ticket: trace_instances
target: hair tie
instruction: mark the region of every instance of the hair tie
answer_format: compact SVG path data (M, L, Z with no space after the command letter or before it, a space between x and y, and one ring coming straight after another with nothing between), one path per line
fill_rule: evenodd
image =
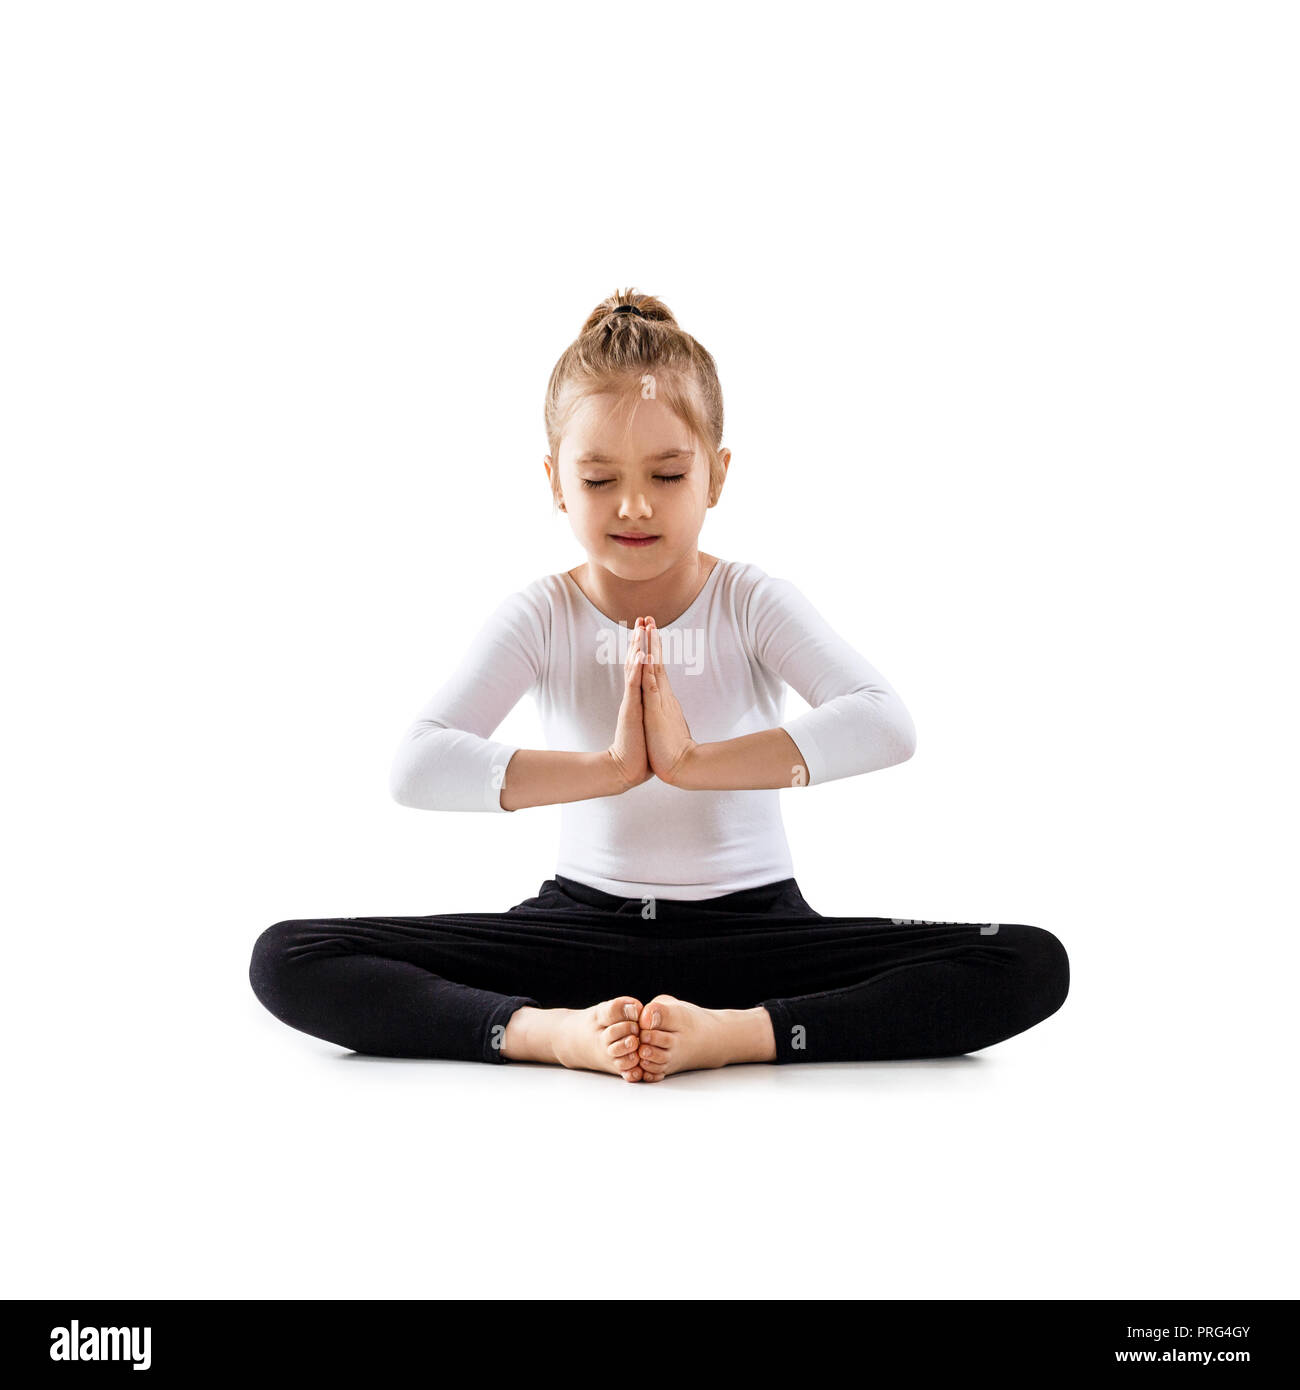
M627 304L623 304L616 307L613 314L624 313L632 313L644 318L647 316L636 306Z

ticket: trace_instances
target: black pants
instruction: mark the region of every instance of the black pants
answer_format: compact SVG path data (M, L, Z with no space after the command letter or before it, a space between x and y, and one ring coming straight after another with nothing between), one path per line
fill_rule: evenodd
M948 1057L982 1049L1021 1032L1057 1011L1068 994L1069 962L1062 943L1048 931L1031 925L901 924L884 918L822 917L807 904L793 878L701 901L624 899L561 876L542 883L539 893L505 912L291 920L274 923L257 938L250 966L251 988L270 1012L291 1027L357 1052L385 1056L505 1062L500 1045L510 1015L521 1007L584 1007L625 994L645 1002L663 993L711 1008L765 1007L771 1015L778 1063Z

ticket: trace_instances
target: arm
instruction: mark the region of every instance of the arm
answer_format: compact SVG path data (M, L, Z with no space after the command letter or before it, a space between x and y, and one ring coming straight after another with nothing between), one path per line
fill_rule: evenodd
M522 807L613 794L625 788L610 754L525 749L490 736L522 696L540 680L545 661L543 616L521 591L502 601L478 631L456 669L425 705L402 738L390 770L390 793L400 804L421 809L452 811L512 811Z
M776 789L807 784L811 777L798 747L782 726L727 740L695 744L683 758L681 772L673 777L673 785L686 790L744 789Z
M525 749L517 750L509 761L508 776L500 794L501 809L512 811L527 807L555 804L619 794L628 789L609 751L587 752Z
M912 757L916 742L915 725L898 695L880 673L834 631L796 587L787 580L764 576L755 586L746 609L745 628L756 659L783 678L812 708L774 728L715 743L697 744L688 755L676 784L690 790L779 788L820 783L889 767Z

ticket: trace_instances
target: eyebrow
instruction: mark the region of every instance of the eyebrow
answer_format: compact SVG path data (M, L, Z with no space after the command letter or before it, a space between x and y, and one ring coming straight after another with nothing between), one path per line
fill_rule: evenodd
M671 458L689 456L695 451L682 448L675 448L653 455L647 456L646 461L663 461ZM592 463L613 464L613 460L595 451L587 451L577 457L574 464Z

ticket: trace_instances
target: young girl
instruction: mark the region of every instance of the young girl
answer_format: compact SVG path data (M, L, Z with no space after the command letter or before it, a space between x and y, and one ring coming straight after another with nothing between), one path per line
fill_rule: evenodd
M628 292L601 303L553 369L546 399L547 471L555 502L568 516L588 562L506 596L402 740L391 775L399 803L429 810L506 812L564 802L557 872L530 898L504 912L278 921L254 945L249 978L259 1000L289 1026L357 1052L388 1056L558 1063L654 1084L679 1071L737 1063L904 1059L963 1055L1014 1036L1057 1011L1068 993L1068 956L1058 938L1038 926L904 922L871 917L823 917L807 904L796 882L778 802L781 789L806 788L905 762L914 751L914 724L891 685L827 624L792 582L697 549L706 510L717 504L731 456L721 445L724 407L713 358L657 299ZM491 736L526 691L537 703L550 749L524 749ZM786 684L812 708L783 720Z

